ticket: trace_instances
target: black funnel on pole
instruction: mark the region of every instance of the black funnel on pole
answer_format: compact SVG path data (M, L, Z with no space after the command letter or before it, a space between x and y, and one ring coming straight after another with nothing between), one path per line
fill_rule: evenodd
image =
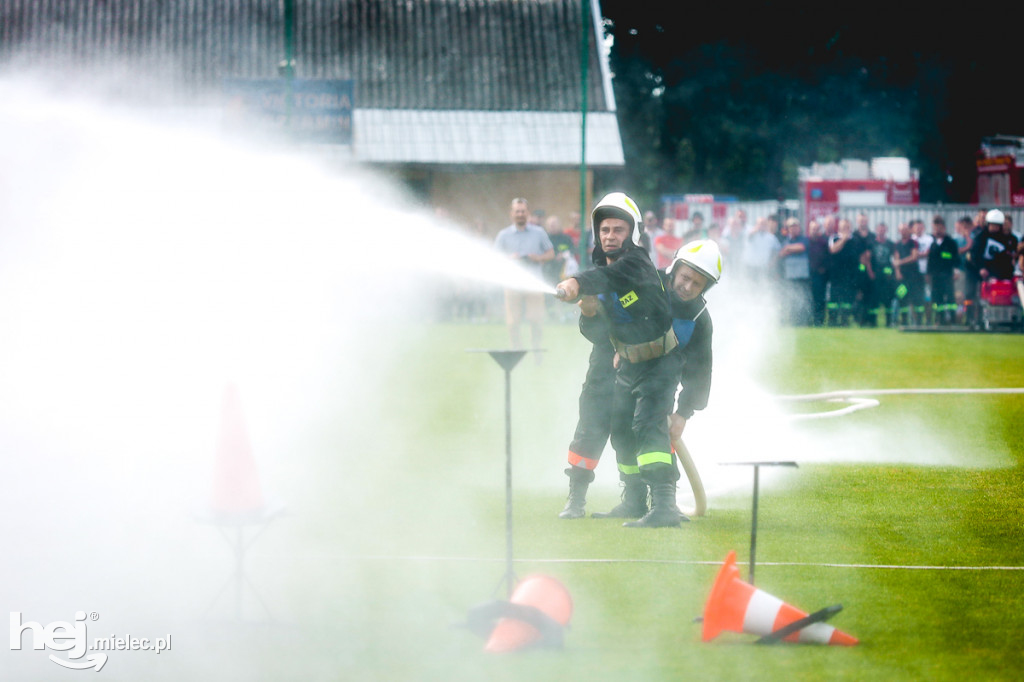
M511 372L528 351L522 350L487 350L486 352L507 372Z
M526 354L528 350L467 349L467 352L487 352L505 372L505 414L506 478L505 482L506 492L506 570L503 580L506 584L507 591L510 598L516 582L513 566L512 498L512 468L511 445L511 372Z

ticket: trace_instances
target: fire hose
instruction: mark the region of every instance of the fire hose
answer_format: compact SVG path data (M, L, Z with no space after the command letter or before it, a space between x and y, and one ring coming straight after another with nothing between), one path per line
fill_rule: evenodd
M698 471L688 450L680 436L671 443L686 475L694 496L695 506L690 509L682 509L683 513L689 516L703 516L707 509L707 497Z

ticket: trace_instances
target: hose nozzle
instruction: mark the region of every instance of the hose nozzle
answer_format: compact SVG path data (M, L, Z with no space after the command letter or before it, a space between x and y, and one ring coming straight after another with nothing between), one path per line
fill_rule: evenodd
M555 289L555 296L560 300L565 301L569 298L568 292L563 288L559 287Z

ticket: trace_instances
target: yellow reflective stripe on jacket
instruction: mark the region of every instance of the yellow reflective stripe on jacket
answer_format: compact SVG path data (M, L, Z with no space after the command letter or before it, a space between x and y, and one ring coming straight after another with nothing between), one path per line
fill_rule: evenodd
M665 452L651 452L637 456L637 462L639 467L643 467L649 465L657 463L664 463L672 465L673 461L671 453Z

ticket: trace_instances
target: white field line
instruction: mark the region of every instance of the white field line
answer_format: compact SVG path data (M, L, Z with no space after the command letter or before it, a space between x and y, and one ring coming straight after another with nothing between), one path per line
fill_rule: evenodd
M776 396L777 400L785 402L805 402L822 401L851 403L846 407L824 412L790 415L792 421L831 418L847 415L860 410L875 407L881 404L875 399L857 396L951 394L1024 394L1024 388L907 388L905 389L866 389L835 391L815 394Z
M943 566L880 564L856 564L817 562L786 562L758 561L757 566L798 567L814 567L848 569L919 570L946 571L1024 571L1024 566ZM643 559L553 558L541 559L513 559L514 563L523 564L654 564L719 566L722 561L699 560ZM343 558L349 560L386 561L390 560L409 561L467 563L504 563L507 559L499 558L471 557L453 557L422 555L354 555ZM737 565L746 565L747 562L737 561Z
M879 389L860 389L836 391L813 394L776 396L776 399L784 401L802 402L819 400L844 399L859 396L894 395L909 394L1019 394L1024 393L1024 387L1012 387L1008 388L901 388Z

